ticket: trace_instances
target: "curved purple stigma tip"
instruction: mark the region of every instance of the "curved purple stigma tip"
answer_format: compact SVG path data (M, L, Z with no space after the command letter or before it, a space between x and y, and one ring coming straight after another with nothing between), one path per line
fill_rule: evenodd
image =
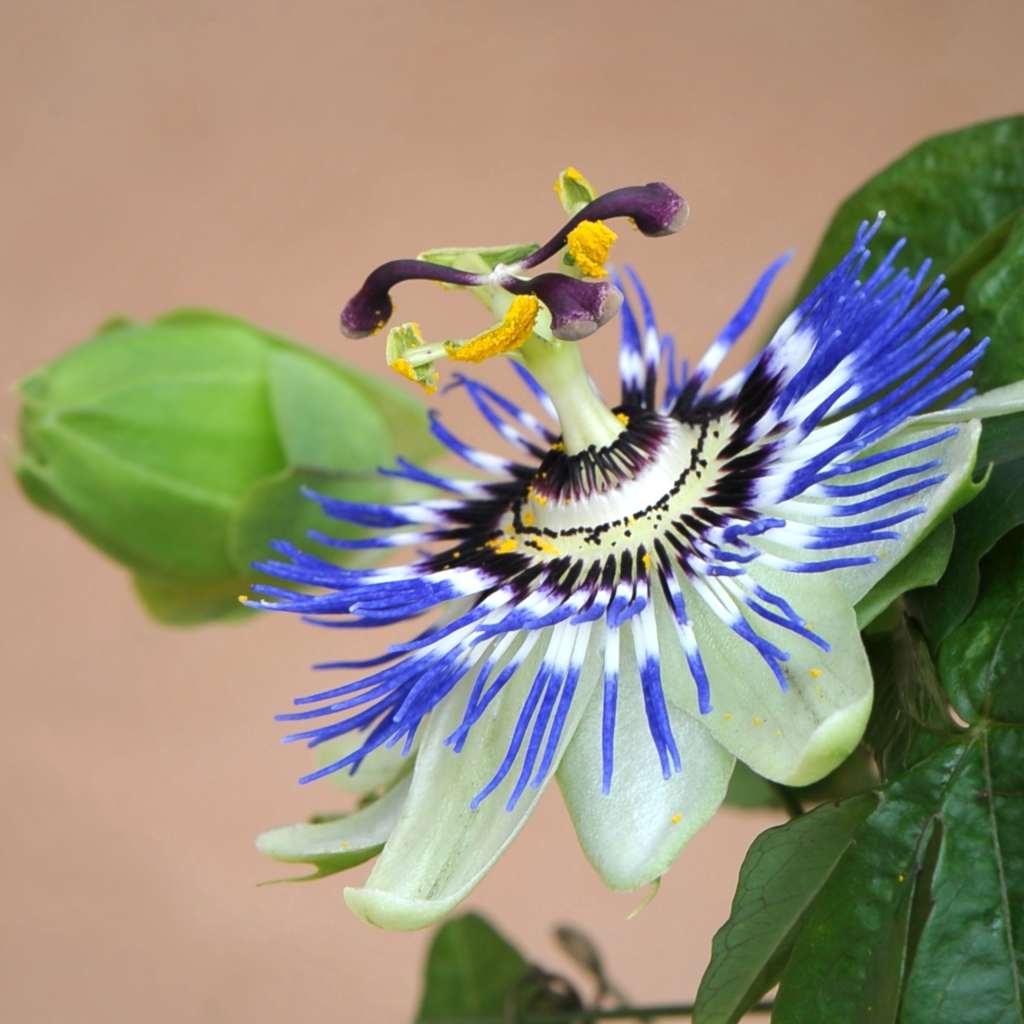
M469 286L480 283L479 276L422 260L405 259L389 261L379 266L369 274L361 288L346 304L340 316L340 325L343 334L350 338L357 339L369 336L384 326L393 313L393 306L389 294L391 288L405 280L431 280L454 285Z
M587 282L559 273L546 273L529 280L513 279L504 283L505 290L517 294L534 294L551 312L552 335L561 340L577 341L593 333L617 314L623 302L623 295L615 286L606 282Z
M686 201L664 182L616 189L597 197L567 222L559 232L527 258L508 268L509 274L498 281L489 275L475 274L416 259L392 260L372 271L356 294L347 302L340 316L340 328L346 336L356 339L367 337L383 327L394 313L389 290L402 281L420 279L467 287L490 283L499 285L512 294L534 294L551 310L553 335L563 340L578 340L592 333L615 315L622 303L622 295L616 288L605 283L584 282L559 274L544 274L531 281L515 278L514 273L537 266L564 248L570 233L582 222L629 217L644 235L656 237L673 233L685 222L688 212Z
M565 247L569 235L581 222L588 221L607 220L624 217L631 218L642 233L652 237L659 237L673 233L682 227L688 217L688 206L685 200L664 182L653 182L640 186L631 186L613 190L597 197L570 219L555 236L519 264L524 270L538 265Z

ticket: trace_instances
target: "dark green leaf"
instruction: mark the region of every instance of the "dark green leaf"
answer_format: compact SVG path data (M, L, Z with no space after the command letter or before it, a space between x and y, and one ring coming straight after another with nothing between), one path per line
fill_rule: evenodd
M1002 722L1024 723L1024 528L1006 536L982 564L985 585L981 597L971 613L940 647L938 664L941 678L958 713L966 720L991 719Z
M909 922L919 874L944 791L964 759L964 749L957 743L938 752L884 789L881 803L856 832L854 840L821 891L802 924L779 989L773 1020L780 1024L825 1020L833 1024L867 1021L882 1023L896 1020L903 969L908 953Z
M975 374L975 385L981 392L1024 379L1024 213L1017 216L1003 248L994 253L988 263L978 269L967 285L963 299L968 311L969 322L976 336L993 339ZM1024 151L1024 139L1020 145Z
M989 240L988 257L1000 250L998 229L1024 205L1024 117L1016 116L980 124L925 140L878 174L843 203L830 224L799 292L803 297L847 251L861 221L872 221L880 210L888 212L875 243L876 251L883 251L901 237L908 239L902 260L913 266L930 257L938 270L950 269L996 228L995 241ZM976 255L969 261L971 270L979 270L982 264Z
M903 684L920 705L911 718L909 753L893 764L905 769L880 790L880 804L864 821L802 923L781 982L773 1020L781 1024L806 1021L871 1022L986 1024L1023 1021L1024 927L1024 665L1024 530L1003 538L983 564L980 596L973 610L940 648L937 680L930 678L930 659L911 622L901 632L871 638L873 658L883 715L892 710L884 702L890 680L878 669L886 664L918 685ZM936 692L950 695L967 728L950 724Z
M698 990L694 1019L699 1024L731 1024L739 1019L777 980L788 958L801 919L848 846L853 833L875 806L875 798L869 794L835 804L829 804L760 835L751 846L742 868L729 919L714 937L711 961Z
M933 647L937 647L966 616L977 598L979 581L979 562L1004 534L1024 522L1024 458L993 466L986 486L979 496L955 515L956 540L947 571L935 587L915 593L910 599L910 606L922 625Z
M467 914L448 922L438 929L431 944L426 965L423 996L416 1017L417 1024L439 1024L489 1016L501 1019L515 992L528 974L529 965L519 952L480 915Z

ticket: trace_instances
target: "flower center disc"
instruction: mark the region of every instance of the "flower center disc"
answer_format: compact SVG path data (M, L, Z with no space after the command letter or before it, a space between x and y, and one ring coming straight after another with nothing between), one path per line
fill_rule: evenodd
M651 548L654 540L682 527L698 532L718 516L705 505L713 496L721 451L729 437L720 418L688 423L645 411L631 410L617 414L626 427L614 443L602 448L591 447L575 455L565 455L556 444L542 462L524 495L515 501L499 523L502 534L488 543L498 553L533 552L551 558L599 559L616 547Z

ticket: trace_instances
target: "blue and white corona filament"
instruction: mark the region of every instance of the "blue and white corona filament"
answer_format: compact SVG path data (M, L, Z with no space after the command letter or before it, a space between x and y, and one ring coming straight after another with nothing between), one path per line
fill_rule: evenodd
M401 461L386 473L438 488L438 498L388 507L317 497L326 515L373 531L361 540L315 539L328 547L402 549L405 559L381 568L349 569L283 543L260 570L316 593L260 585L262 607L297 612L322 625L362 628L425 619L410 638L371 661L319 666L356 673L296 701L297 709L279 717L297 727L289 738L332 751L304 781L344 771L397 778L412 760L380 859L365 886L345 893L357 913L384 926L415 927L434 921L467 893L522 824L545 782L556 774L586 853L611 886L635 887L657 878L720 802L737 756L768 778L796 785L811 783L839 765L861 738L873 692L853 606L924 535L970 474L979 431L976 420L951 425L920 414L966 402L972 370L984 348L959 327L940 276L897 268L898 244L867 272L875 224L861 227L847 256L799 305L745 369L716 384L715 373L753 319L785 258L774 263L694 368L679 361L636 275L596 282L556 273L538 289L525 274L539 259L468 271L402 260L373 273L342 319L354 334L368 333L391 313L386 291L405 277L433 277L450 284L534 297L523 327L485 336L495 351L512 352L522 401L463 375L454 378L513 457L460 440L434 414L432 432L468 467L464 474L445 476ZM540 252L543 259L564 250L574 229L592 223L594 245L605 244L604 218L630 215L651 235L677 227L684 205L667 186L653 185L597 198ZM583 368L579 341L617 311L620 317L620 395L604 402ZM400 359L425 350L417 330ZM554 329L540 330L545 310Z

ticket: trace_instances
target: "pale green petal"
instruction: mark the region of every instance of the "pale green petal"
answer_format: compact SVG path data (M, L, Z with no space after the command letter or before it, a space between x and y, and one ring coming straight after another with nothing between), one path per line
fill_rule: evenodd
M469 894L522 826L540 797L541 789L528 787L512 812L504 807L517 779L523 751L505 781L474 811L469 802L489 781L502 758L539 664L538 645L484 716L473 727L462 753L456 753L443 742L460 724L470 687L459 685L432 714L425 727L413 774L410 795L396 828L363 888L347 888L344 895L351 909L369 923L387 928L407 930L431 926ZM560 746L559 757L573 733L600 672L601 652L592 640Z
M283 879L279 881L302 881L326 876L362 863L378 853L394 828L409 790L409 780L405 779L379 799L356 811L338 819L315 824L301 823L269 830L257 837L256 844L258 850L276 860L291 863L309 863L317 869L313 874Z
M606 884L613 889L635 889L654 881L666 871L692 836L710 820L724 798L735 759L710 736L703 724L669 704L670 723L681 754L683 770L664 780L647 724L640 683L633 655L624 647L617 707L612 785L610 794L602 793L602 688L598 686L557 772L559 783L584 853Z
M899 539L863 544L841 549L796 555L797 560L819 560L831 557L876 556L877 562L833 571L828 574L845 594L851 604L855 604L941 521L974 497L979 488L972 481L981 429L980 421L972 420L961 425L954 436L935 445L892 460L871 470L842 477L840 484L853 484L885 472L938 459L943 465L921 476L947 474L941 483L922 492L902 498L873 511L854 516L838 517L817 517L786 502L778 506L780 513L792 521L824 526L850 526L895 515L922 505L926 511L894 527ZM911 422L867 454L899 447L941 432L941 426ZM754 541L761 549L793 558L792 551L777 543L770 532Z
M929 425L963 422L970 419L983 419L1011 414L1024 411L1024 381L1018 381L975 396L958 407L933 412L916 417L910 421L911 425Z
M403 744L397 744L393 747L380 746L368 754L360 764L354 775L346 768L327 776L333 784L346 791L362 795L388 786L406 770L410 768L414 756L413 752L403 756ZM366 738L364 733L351 732L323 743L314 748L314 759L318 768L339 760L363 745Z
M872 678L851 602L828 574L804 575L768 571L755 563L749 574L808 618L808 627L832 644L828 654L799 636L750 614L752 627L767 640L790 653L783 670L789 687L784 692L761 656L710 609L685 580L682 588L709 679L713 711L700 716L693 682L679 646L671 613L663 600L656 601L664 678L670 697L701 723L720 744L763 776L788 785L807 785L821 778L844 761L863 735L872 702Z

